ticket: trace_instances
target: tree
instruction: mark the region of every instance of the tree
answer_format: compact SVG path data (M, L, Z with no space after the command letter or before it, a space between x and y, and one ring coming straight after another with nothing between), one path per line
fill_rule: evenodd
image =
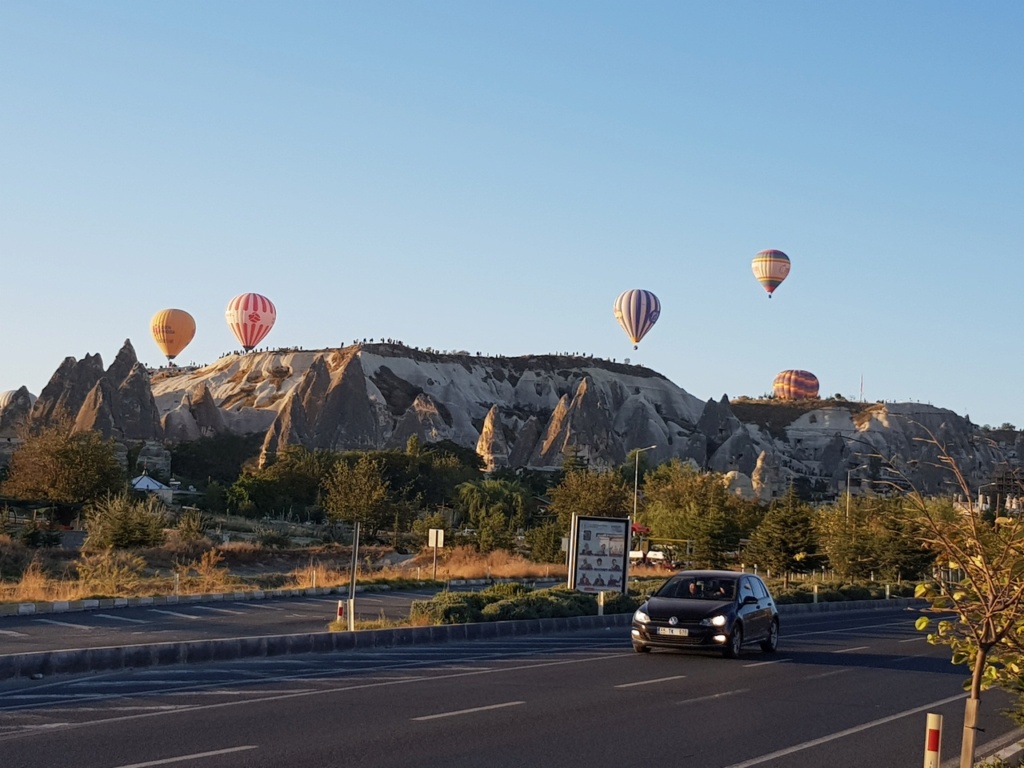
M266 516L281 512L304 514L308 517L322 514L319 508L319 498L323 482L339 459L337 453L320 450L311 451L301 446L287 446L276 457L274 462L263 467L246 472L237 479L228 491L228 498L231 508L242 514L253 516Z
M736 524L739 517L736 512L741 502L729 493L722 475L715 473L704 473L674 458L648 473L644 481L643 492L644 501L643 512L637 517L652 530L652 539L677 549L685 549L687 559L693 567L720 567L726 564L726 553L736 548L739 536Z
M391 521L389 503L389 484L382 476L382 463L363 453L352 463L344 460L338 461L330 475L324 481L325 496L324 505L330 520L353 523L357 522L366 526L370 535L374 536Z
M746 560L768 569L777 575L781 575L787 587L790 572L805 572L815 565L816 544L812 522L812 508L798 498L795 488L791 485L783 498L773 501L764 519L753 532L745 553Z
M462 484L458 487L460 504L465 508L470 525L476 529L478 546L481 552L489 552L498 549L513 549L518 529L527 526L532 509L531 498L527 488L516 481L486 479Z
M626 485L616 473L581 468L566 472L559 484L550 490L550 511L558 515L558 521L563 531L569 530L573 516L625 517L630 514L632 502L632 487Z
M51 501L66 504L80 504L99 500L125 490L127 481L126 471L118 461L116 445L113 440L105 440L99 433L91 431L74 432L68 424L42 428L37 434L23 434L23 442L12 454L8 476L0 489L4 494L15 498Z
M191 441L182 442L171 447L171 464L177 476L199 486L214 481L228 486L237 479L247 464L254 464L259 454L263 438L261 433L242 435L227 433Z
M965 686L969 693L965 708L960 766L973 767L977 716L982 691L996 686L1017 695L1016 716L1018 722L1024 721L1024 689L1021 681L1024 674L1024 518L1017 516L987 520L974 505L968 482L955 462L933 437L930 441L938 450L939 463L951 472L966 501L956 504L949 500L926 499L914 490L907 498L915 510L923 541L936 554L938 567L933 581L919 584L916 594L929 600L933 613L954 613L956 619L933 619L924 615L916 621L919 630L929 629L928 642L951 648L953 664L965 664L972 672Z
M166 518L163 506L154 496L140 501L131 498L123 493L91 504L85 509L85 526L87 533L83 548L89 550L122 549L157 546L163 543Z

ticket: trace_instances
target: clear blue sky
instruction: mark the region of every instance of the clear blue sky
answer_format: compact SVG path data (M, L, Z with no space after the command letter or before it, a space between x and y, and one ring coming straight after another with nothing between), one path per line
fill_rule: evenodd
M314 348L390 336L415 346L512 355L568 351L643 363L702 399L765 394L778 370L798 367L816 373L826 394L869 400L916 400L952 409L979 424L1024 423L1024 358L1019 351L1024 231L1024 4L1017 2L523 2L221 2L0 1L0 138L1 390L25 385L37 395L64 358L100 352L106 365L128 337L145 363L163 361L147 329L153 312L166 307L186 308L197 319L197 336L177 362L211 362L238 345L224 324L224 307L235 294L257 290L276 302L279 321L263 344ZM663 302L660 320L635 353L612 316L612 301L625 288L650 288ZM793 260L791 275L770 301L751 273L750 259L763 248L783 249Z

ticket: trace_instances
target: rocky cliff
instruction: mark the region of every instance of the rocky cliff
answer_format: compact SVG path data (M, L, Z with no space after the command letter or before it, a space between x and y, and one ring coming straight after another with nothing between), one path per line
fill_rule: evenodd
M403 447L413 434L425 443L446 439L477 450L489 467L557 468L569 450L598 468L622 464L632 449L652 447L644 455L653 464L673 457L728 475L735 490L769 499L796 481L824 497L843 491L849 479L856 492L869 481L879 485L904 482L890 470L893 465L918 488L931 492L952 492L937 456L943 445L977 487L1004 468L1016 465L1018 434L1002 435L1001 443L950 410L916 404L810 401L795 404L722 398L704 403L650 369L586 357L558 356L499 358L426 352L395 344L364 344L330 350L289 350L229 355L204 368L144 370L128 341L106 371L97 355L66 359L30 409L26 393L0 412L0 438L11 438L18 427L68 420L78 429L94 429L123 443L179 442L226 432L264 434L263 461L289 445L335 450Z

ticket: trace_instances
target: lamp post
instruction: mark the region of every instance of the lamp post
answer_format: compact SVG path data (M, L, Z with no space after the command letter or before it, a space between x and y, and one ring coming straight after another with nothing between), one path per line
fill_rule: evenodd
M655 444L644 448L635 449L635 469L633 503L633 515L634 523L637 513L638 487L639 462L640 454L645 451L653 449L657 447Z
M852 472L862 469L869 468L868 465L863 464L856 467L849 468L847 472L846 497L846 522L849 523L850 511L850 504L851 490L850 488Z

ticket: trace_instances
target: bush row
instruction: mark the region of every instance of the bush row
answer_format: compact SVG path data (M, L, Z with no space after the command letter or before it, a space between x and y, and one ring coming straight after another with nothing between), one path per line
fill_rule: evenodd
M410 621L414 624L454 624L493 621L571 617L597 614L597 596L560 587L534 590L521 582L497 583L479 592L442 592L428 600L415 601L411 604ZM664 582L664 578L631 580L627 594L606 592L604 596L604 614L631 613ZM846 584L837 586L818 585L818 602L836 602L858 600L885 599L886 585L872 584ZM782 588L781 584L772 589L777 604L814 603L813 585L804 584ZM889 597L913 597L914 583L889 586Z
M522 583L499 583L479 592L441 592L430 600L414 601L410 609L410 622L414 624L453 624L492 621L536 619L596 615L598 607L597 595L579 592L562 587L534 590ZM634 594L604 593L604 610L605 614L631 613L640 603Z

